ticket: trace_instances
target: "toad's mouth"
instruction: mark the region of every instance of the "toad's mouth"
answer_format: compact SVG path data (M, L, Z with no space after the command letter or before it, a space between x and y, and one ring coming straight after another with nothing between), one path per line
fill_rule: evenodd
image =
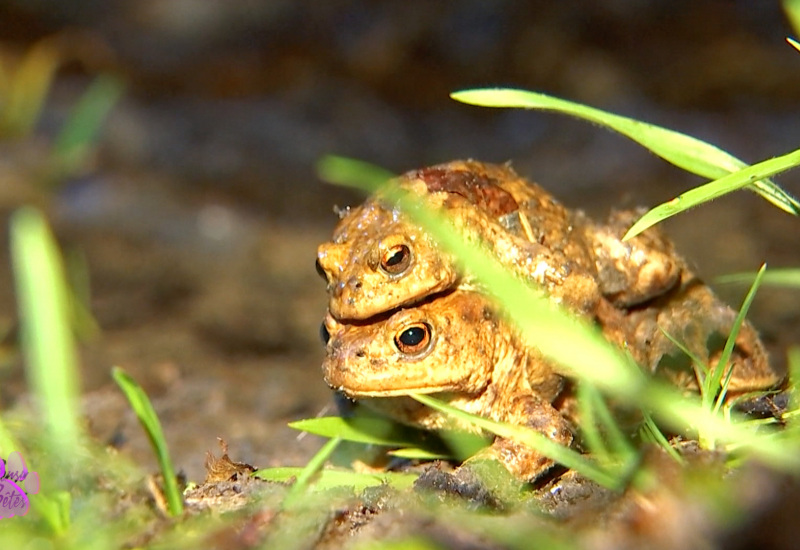
M458 391L457 384L450 383L444 384L428 384L424 385L389 379L363 380L343 380L340 372L326 373L324 377L327 384L333 389L341 392L350 398L377 397L395 397L406 396L410 394L427 394Z
M351 398L368 397L396 397L407 396L411 394L427 394L448 392L452 392L456 389L451 386L423 387L394 389L374 389L370 390L346 388L345 386L331 387L336 390L342 392L347 396Z
M437 376L428 369L403 368L399 369L382 369L354 368L346 362L339 362L329 357L323 362L322 369L325 382L333 389L341 392L351 398L372 397L400 397L415 393L420 394L429 394L445 392L463 393L464 386L463 381L454 377Z

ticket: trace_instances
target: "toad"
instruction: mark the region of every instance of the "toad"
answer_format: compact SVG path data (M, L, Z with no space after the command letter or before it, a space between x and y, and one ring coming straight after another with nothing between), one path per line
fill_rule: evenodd
M583 313L592 313L602 293L619 305L631 306L664 292L676 284L681 266L672 259L671 248L659 246L661 241L650 232L624 243L620 239L630 215L616 215L607 226L596 226L579 211L570 212L539 186L520 177L507 165L494 165L471 161L454 162L409 172L397 179L396 183L440 211L470 239L481 241L496 258L523 279L541 285L554 300ZM322 244L318 249L317 269L328 285L330 312L338 319L363 319L412 303L435 293L454 288L473 289L476 285L469 273L462 273L454 259L382 195L376 194L362 205L347 212L335 230L332 242Z
M448 422L446 416L407 397L408 393L432 394L460 409L501 421L532 427L560 444L569 445L573 437L569 423L551 404L562 391L563 380L540 355L522 345L516 334L495 312L487 298L476 292L456 290L439 295L370 322L341 323L329 314L325 320L326 352L323 369L325 380L333 388L401 422L433 430L445 427ZM478 458L495 458L503 464L520 479L533 479L552 465L552 461L529 448L510 439L498 438L493 445L481 452Z
M446 416L405 396L410 393L431 394L463 410L496 420L533 428L559 444L570 445L573 437L570 423L554 404L566 383L557 366L523 342L511 323L498 314L490 299L478 292L455 289L364 322L340 322L329 313L324 323L326 354L323 366L324 378L331 387L403 423L434 430L445 427ZM611 313L601 313L603 334L614 344L626 347L640 364L687 390L697 390L697 382L686 354L662 333L669 332L703 363L717 360L736 313L718 301L708 288L690 276L667 297L635 312L625 312L606 304ZM730 394L770 388L781 380L769 366L765 350L751 326L746 323L741 328L728 367L733 369L729 386ZM552 461L529 448L510 439L497 438L493 444L473 458L498 459L509 471L523 481L533 480L552 465Z

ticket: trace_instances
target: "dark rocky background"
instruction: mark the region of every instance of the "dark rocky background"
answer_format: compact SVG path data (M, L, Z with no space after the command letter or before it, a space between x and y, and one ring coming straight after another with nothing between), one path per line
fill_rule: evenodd
M127 368L152 395L177 462L193 479L202 479L204 450L215 449L217 435L229 441L233 458L261 466L302 464L319 445L313 437L297 438L285 422L318 414L331 400L319 372L322 350L317 336L326 296L313 267L316 245L328 238L336 220L332 206L358 203L358 195L322 184L315 175L314 162L325 153L350 155L399 171L463 157L513 163L519 171L544 185L568 204L602 217L613 207L653 206L700 182L622 138L585 123L550 114L481 109L454 103L447 93L470 86L507 85L546 92L694 134L752 162L798 148L797 104L800 97L800 55L783 40L791 32L778 2L740 0L543 2L410 0L395 2L252 0L6 0L0 3L0 54L5 61L21 55L42 38L63 33L65 58L33 136L0 142L0 212L5 240L9 212L29 202L45 208L68 255L85 258L89 270L93 309L103 333L82 345L85 403L93 432L103 441L112 441L149 468L154 462L137 422L109 378L111 364ZM666 227L703 276L755 269L765 260L771 266L800 266L800 222L744 191L668 222ZM105 72L125 80L126 92L107 120L90 164L54 188L41 187L41 170L51 140L92 79ZM3 246L0 276L0 331L9 326L0 371L0 395L4 407L27 407L21 363L14 346L15 313L7 247ZM800 293L764 289L753 317L780 362L788 344L800 342ZM744 295L741 287L724 287L720 292L735 304ZM778 178L795 195L800 194L795 173Z

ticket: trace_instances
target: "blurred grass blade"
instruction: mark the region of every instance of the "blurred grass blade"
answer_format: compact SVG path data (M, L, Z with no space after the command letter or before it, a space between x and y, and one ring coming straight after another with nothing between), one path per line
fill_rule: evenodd
M748 292L730 330L725 345L717 363L712 370L707 394L703 396L704 403L707 407L712 404L706 401L706 396L716 400L713 404L713 412L716 413L723 404L729 380L732 374L732 368L728 373L726 383L721 385L723 375L731 357L737 338L753 300L761 283L761 279L766 269L766 264L762 264L751 287Z
M323 446L299 472L294 483L285 497L282 506L285 509L294 505L303 495L306 491L311 479L317 472L321 470L324 464L342 440L340 437L334 437L325 443Z
M71 522L70 518L71 500L71 495L69 491L61 490L52 490L48 492L40 491L35 497L30 499L31 509L43 519L53 533L61 537L69 530ZM0 457L8 457L12 451L17 451L24 455L28 453L11 433L0 415Z
M710 179L719 178L748 166L744 162L717 147L685 134L576 103L535 92L515 89L498 88L494 89L473 89L451 93L451 98L464 103L488 107L524 108L553 111L577 117L610 128L637 142L665 160L685 170ZM794 215L800 214L800 203L773 182L760 179L746 183L764 198L776 206ZM767 174L762 177L768 177L773 174Z
M650 414L645 412L643 413L644 419L644 423L640 431L641 431L643 439L648 440L660 446L671 457L680 464L685 464L685 461L675 448L671 445L658 426Z
M800 268L771 268L769 271L765 272L761 278L761 286L770 286L792 288L800 288ZM718 284L727 284L731 283L752 284L759 273L753 272L745 272L723 275L715 278L714 282Z
M340 185L353 185L370 188L384 183L396 175L378 166L364 161L333 155L326 155L317 162L317 172L321 180Z
M27 207L14 212L11 221L11 253L20 313L23 348L27 363L26 374L43 415L49 442L65 460L74 460L85 441L79 418L79 375L76 350L69 323L70 307L62 262L54 239L43 216L38 210Z
M751 184L756 180L774 175L800 165L800 148L788 154L770 159L748 167L701 186L692 189L667 202L661 204L647 212L631 227L623 238L623 241L632 238L653 225L676 214L734 191Z
M800 35L800 1L796 0L783 0L782 5L783 9L795 35ZM788 41L800 51L800 45L795 41L790 38L787 38Z
M789 382L788 386L789 390L789 411L784 414L784 418L789 428L796 434L800 429L800 346L792 346L788 351L787 356L788 374Z
M602 396L593 385L581 382L578 386L578 401L580 408L581 428L593 455L596 454L595 449L596 447L606 463L619 462L628 462L636 454L636 450L622 431Z
M437 432L444 442L450 451L450 456L460 461L464 461L492 443L493 438L482 436L482 435L459 430L442 430Z
M407 448L397 456L406 453L416 453L418 458L423 455L433 457L465 459L489 443L485 438L477 434L445 430L438 432L439 438L431 437L429 432L402 425L385 417L371 416L356 416L347 418L333 417L324 417L290 422L288 427L328 438L338 437L346 441L381 446ZM452 452L446 453L448 447ZM446 449L442 444L442 440L446 445Z
M56 37L50 37L38 41L27 51L15 70L6 70L6 88L0 112L0 135L6 136L19 137L29 134L38 120L57 68L61 61Z
M69 491L56 491L52 495L40 493L30 500L31 507L38 515L42 517L52 531L56 535L61 536L67 533L71 526L70 512L72 501L72 497Z
M288 424L290 428L305 431L317 435L330 438L338 437L344 440L381 446L415 446L420 443L421 432L400 425L387 418L371 417L354 417L350 418L332 417L321 417L317 418L295 421Z
M593 388L590 384L582 383L577 384L577 399L580 422L581 439L588 452L602 463L608 463L611 457L611 453L606 444L599 428L598 421L594 405L595 405L591 391Z
M529 428L497 422L475 415L466 412L426 395L420 394L411 394L410 397L430 407L462 421L467 422L501 437L510 438L527 445L551 459L606 487L617 488L617 479L613 476L577 452L561 445L551 440L542 434Z
M558 307L505 270L502 265L475 243L465 242L460 233L418 200L411 199L395 187L388 185L380 189L384 196L397 202L406 214L462 262L463 266L483 282L517 325L528 343L554 362L561 374L587 380L603 392L620 400L652 410L673 428L683 430L689 428L711 434L720 441L738 443L749 452L776 467L791 471L800 466L800 453L796 446L757 434L737 421L731 422L705 409L694 399L689 399L673 387L667 387L647 376L621 351L606 340L598 328Z
M119 100L124 90L124 86L121 80L109 75L101 75L95 79L71 111L55 142L54 152L58 160L60 169L67 174L75 173L85 161L86 157L96 140L101 127L113 107Z
M437 460L443 460L456 459L450 453L438 453L429 451L429 450L417 447L407 447L388 451L388 455L411 460L422 460L426 461Z
M325 469L319 471L311 490L316 492L343 486L353 487L355 491L360 491L368 487L377 486L387 484L399 489L405 489L410 487L419 475L415 474L391 472L371 473L360 473L347 470ZM293 478L298 479L306 468L286 467L278 467L259 470L253 473L254 476L268 481L285 482L289 481Z
M793 47L799 51L800 51L800 43L799 43L795 40L791 38L787 37L787 42Z
M164 481L164 490L168 505L169 513L173 516L177 516L183 513L183 502L181 492L178 486L174 469L160 422L147 395L138 383L120 367L113 367L112 372L112 377L125 395L146 433L155 452Z

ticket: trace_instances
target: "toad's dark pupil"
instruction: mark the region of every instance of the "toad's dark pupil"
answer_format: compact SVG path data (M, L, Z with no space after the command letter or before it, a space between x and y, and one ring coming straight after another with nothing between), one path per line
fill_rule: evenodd
M395 335L394 342L397 349L403 354L417 356L428 351L432 341L431 328L427 323L421 322L408 326L400 332Z
M327 345L328 342L330 338L330 335L324 323L324 321L320 326L319 332L322 342Z
M390 275L397 275L402 273L409 267L411 255L409 248L405 245L397 245L390 248L383 256L381 260L381 268Z
M396 250L395 250L387 257L385 262L387 266L395 266L399 264L403 261L406 254L406 248L401 248Z
M415 326L407 329L400 334L399 339L402 344L409 347L415 347L424 341L426 337L426 331L424 327Z

